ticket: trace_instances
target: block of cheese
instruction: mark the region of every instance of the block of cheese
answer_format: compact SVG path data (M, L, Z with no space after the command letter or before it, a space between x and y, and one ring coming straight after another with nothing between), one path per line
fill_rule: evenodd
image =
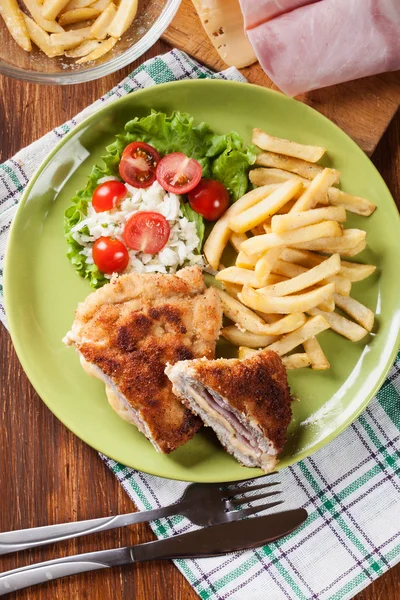
M239 0L192 0L204 28L213 45L224 62L229 66L233 66L240 68L251 64L257 61L254 51L244 31L244 23L242 13L240 7Z

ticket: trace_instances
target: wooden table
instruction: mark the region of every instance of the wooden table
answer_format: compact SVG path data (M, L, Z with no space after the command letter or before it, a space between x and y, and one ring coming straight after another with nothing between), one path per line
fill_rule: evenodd
M7 331L0 327L0 531L103 516L131 511L135 508L114 477L103 464L96 452L76 437L55 418L34 391L20 366ZM4 160L54 127L69 119L112 87L137 65L132 65L123 71L97 81L77 86L51 87L26 84L0 77L0 160ZM135 566L85 574L13 594L10 598L31 600L196 600L198 596L171 562L155 562ZM149 541L154 538L149 525L142 524L64 543L0 559L0 572L26 564L81 552ZM396 116L374 154L373 159L395 198L400 199L400 115ZM357 600L397 600L400 596L400 566L393 569L357 596ZM159 41L143 58L147 58L170 49L165 43Z

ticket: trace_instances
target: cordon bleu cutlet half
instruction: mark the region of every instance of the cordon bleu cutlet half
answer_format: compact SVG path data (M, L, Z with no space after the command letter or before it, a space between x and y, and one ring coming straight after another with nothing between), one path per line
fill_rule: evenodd
M222 445L242 464L249 467L260 467L266 472L272 471L278 461L277 456L283 449L286 439L286 432L291 419L291 398L287 380L286 370L279 356L273 351L263 350L245 359L191 360L182 361L166 367L166 372L173 385L173 390L192 411L201 417L205 424L214 430Z
M105 382L108 399L114 410L124 419L137 426L161 453L169 453L190 440L201 425L201 420L182 404L172 391L172 386L164 371L167 363L173 364L181 360L202 357L212 360L222 321L222 310L217 292L212 288L206 288L200 268L192 267L180 270L176 275L150 274L130 274L122 275L91 294L77 308L72 328L63 341L68 345L74 345L78 352L84 369Z

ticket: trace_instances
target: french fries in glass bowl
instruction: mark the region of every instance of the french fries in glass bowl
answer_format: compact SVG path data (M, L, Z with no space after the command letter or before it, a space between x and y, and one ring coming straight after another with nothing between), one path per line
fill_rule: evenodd
M118 70L137 59L158 40L175 15L181 0L0 0L0 73L9 76L35 83L68 84L84 82L99 78Z
M266 347L278 353L287 369L311 368L317 370L329 370L330 364L317 337L321 333L329 329L354 343L364 339L374 328L374 312L350 295L353 283L364 280L375 272L376 266L357 262L357 255L367 247L366 231L346 226L348 212L367 218L377 207L366 199L346 193L338 187L340 173L334 169L322 166L318 162L326 152L325 148L305 145L271 136L258 129L254 129L252 142L261 149L249 176L254 188L233 204L215 224L204 246L205 257L214 271L224 315L231 323L223 328L222 337L238 348L238 358L244 358ZM226 268L221 265L222 254L229 244L236 254L235 264Z

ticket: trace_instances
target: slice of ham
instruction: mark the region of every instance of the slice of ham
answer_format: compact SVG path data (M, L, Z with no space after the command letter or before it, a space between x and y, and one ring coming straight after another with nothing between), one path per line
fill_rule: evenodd
M291 11L302 6L315 2L320 0L239 0L245 21L245 29L251 29L277 16Z
M371 75L400 69L400 0L321 0L321 1L298 8L249 30L248 37L264 70L281 90L292 97L304 92Z

